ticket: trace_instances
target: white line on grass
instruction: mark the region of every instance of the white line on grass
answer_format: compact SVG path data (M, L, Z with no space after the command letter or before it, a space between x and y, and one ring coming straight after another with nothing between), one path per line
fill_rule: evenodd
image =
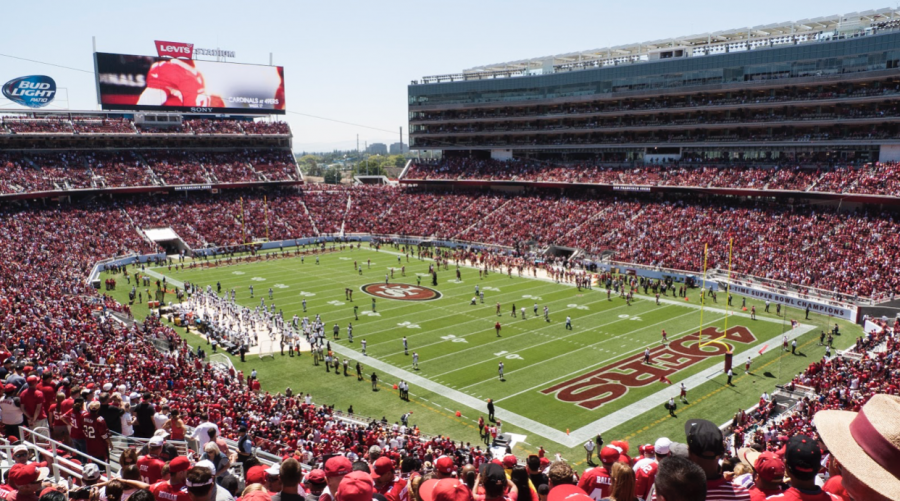
M455 355L471 350L480 348L500 342L511 340L524 335L536 333L548 328L559 327L559 323L555 325L551 324L535 330L529 330L510 336L498 338L490 342L449 353L429 359L432 362L436 360ZM583 319L593 315L610 312L620 308L626 307L626 305L612 308L608 310L595 312L580 318ZM578 334L582 334L591 330L589 328L572 334L558 338L553 338L556 340ZM446 342L442 340L437 342L426 344L421 347L425 347ZM481 334L483 331L472 333L460 337L464 338L470 336ZM396 356L404 351L399 351L385 356ZM627 319L619 319L611 323L625 320ZM608 324L600 324L603 326ZM490 332L490 329L485 330Z
M571 433L564 444L573 447L603 431L609 430L627 422L654 408L660 408L661 403L676 397L680 394L680 387L671 384L664 389L607 415ZM722 375L721 366L717 363L711 367L685 379L683 383L690 389L701 385L717 374ZM760 349L767 344L771 345L764 353L781 348L779 334L765 342L761 342L753 347L749 347L738 355L734 355L734 360L745 355L752 359L761 356ZM814 329L812 325L803 325L795 329L791 330L788 336L789 341L794 339Z
M687 315L692 315L697 313L691 310L691 312L664 320L621 335L605 339L598 342L587 345L582 345L582 349L598 345L618 338L627 335L665 323ZM590 332L594 329L585 329L565 336L552 338L552 339L530 346L526 346L516 350L517 353L538 347L547 344L566 339L573 336ZM564 356L571 355L571 353L567 353L547 359L544 359L540 361L505 373L506 375L514 373L534 365L543 364L551 360ZM441 376L467 368L488 362L490 360L486 360L454 369L436 376ZM614 321L599 325L597 328L604 327L619 322L629 320L620 318ZM460 389L465 389L482 383L491 381L495 378L491 378L486 380L466 386ZM430 358L428 361L435 360Z
M670 322L682 317L697 313L692 311L692 312L674 317L669 318L663 321L656 323L606 339L600 341L589 345L583 346L583 348L588 348L626 336L632 335L637 332L665 323ZM545 364L546 362L565 356L570 356L572 353L566 353L559 355L533 363L505 373L506 376L528 368L535 365ZM461 388L464 389L486 382L493 380L493 378ZM525 349L529 349L554 341L552 340L547 342L525 348ZM647 345L645 346L650 346L655 344Z
M503 401L527 392L532 391L538 388L548 386L549 384L564 378L588 371L593 368L617 359L624 359L634 353L641 353L647 346L656 345L652 343L634 350L623 352L619 352L614 356L601 361L550 380L541 383L525 390L495 400L495 403ZM691 328L676 334L671 337L672 340L678 339L681 336L690 334L697 331L696 327ZM720 320L724 319L724 316L708 323L711 325L714 324Z

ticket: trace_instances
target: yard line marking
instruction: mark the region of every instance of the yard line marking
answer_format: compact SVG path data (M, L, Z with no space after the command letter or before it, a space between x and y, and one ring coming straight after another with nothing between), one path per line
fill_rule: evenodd
M582 346L587 347L595 346L615 339L619 337L627 336L646 329L654 327L663 323L670 322L682 317L697 313L695 312L691 312L676 317L672 317L664 320L620 335L615 337L599 341L586 346L582 344ZM535 365L543 364L551 360L565 356L571 355L571 353L566 353L559 355L530 364L505 373L506 375L515 373ZM547 342L525 348L516 352L519 352L554 341L552 340ZM464 387L463 389L476 385L490 380L486 380L479 383Z
M547 381L522 391L495 400L495 403L512 398L519 395L536 389L542 387L547 386L554 382L567 377L582 373L600 365L619 359L624 359L634 353L640 353L647 347L652 346L656 346L656 343L651 343L634 350L623 352L618 352L613 356L602 361ZM671 336L671 339L677 339L684 335L689 335L698 330L697 326L691 328ZM723 317L710 321L711 325L725 318ZM635 331L620 335L619 337L630 334ZM674 318L679 318L685 315L683 315Z
M583 427L573 431L567 439L568 446L573 447L600 432L609 430L641 415L671 398L677 397L680 393L680 387L669 385L664 389L609 414ZM769 348L763 352L767 353L782 348L780 341L783 334L778 334L769 340L761 341L755 346L749 347L740 353L734 355L735 359L745 356L754 359L761 356L760 352L762 347L769 343ZM717 363L711 367L687 378L682 381L688 389L699 386L715 375L722 373L721 365ZM790 330L787 337L789 341L797 338L813 330L815 326L802 324L798 328Z
M616 339L625 335L630 335L645 329L680 318L684 316L697 313L695 312L690 312L685 314L665 319L662 321L626 333L612 338L606 339L588 345L567 341L573 344L577 344L584 348L588 348ZM561 337L553 337L548 341L529 346L516 350L517 353L560 340L575 335L591 332L591 329L583 330ZM515 373L531 366L545 363L549 361L564 356L572 354L570 353L564 353L564 354L545 359L505 373L506 375ZM454 369L438 375L441 376L467 368L492 361L489 359ZM494 380L491 378L462 388L463 389ZM601 325L602 326L610 325L626 319L620 319Z
M507 341L521 336L540 331L545 329L560 326L551 324L536 330L523 332L512 336L502 337L493 341L476 346L474 346L436 357L428 359L431 361L442 359L449 356L453 356L470 350L484 347L499 342ZM612 309L593 313L579 318L586 318L595 315L615 310L616 309L626 307L626 304ZM582 334L590 331L588 329L562 337L554 338L556 340L578 334ZM462 336L463 338L489 331L493 329L485 329L485 331L481 331ZM422 346L425 347L437 344L443 343L444 341L433 342ZM396 356L403 351L399 351L385 356ZM616 321L621 321L621 318Z

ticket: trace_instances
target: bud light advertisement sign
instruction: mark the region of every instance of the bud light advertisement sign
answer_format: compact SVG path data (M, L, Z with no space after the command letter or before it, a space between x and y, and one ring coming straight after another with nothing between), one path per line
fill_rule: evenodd
M57 89L56 83L51 77L43 75L33 75L13 79L3 85L2 90L3 95L9 100L26 107L33 108L40 108L48 105L54 99Z

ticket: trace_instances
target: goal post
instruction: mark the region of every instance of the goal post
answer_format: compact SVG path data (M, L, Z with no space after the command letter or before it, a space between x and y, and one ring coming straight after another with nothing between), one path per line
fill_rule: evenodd
M729 242L728 266L725 296L725 309L724 328L721 336L705 341L702 340L703 326L703 308L705 304L705 293L701 292L701 322L699 335L699 347L702 348L711 344L719 344L730 350L730 346L721 339L727 338L728 326L728 319L731 314L728 303L728 296L730 292L730 282L732 263L733 237ZM708 245L704 251L703 280L703 291L706 286ZM730 358L726 361L726 365L730 365Z

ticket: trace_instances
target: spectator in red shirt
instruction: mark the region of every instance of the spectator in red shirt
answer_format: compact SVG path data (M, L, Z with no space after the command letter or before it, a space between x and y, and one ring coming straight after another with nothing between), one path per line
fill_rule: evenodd
M136 462L140 472L141 481L152 485L158 482L162 477L162 469L165 463L159 456L164 442L163 437L155 436L150 439L148 446L148 454L140 456Z
M613 464L619 460L620 452L616 449L608 446L601 449L599 456L600 456L601 465L586 471L582 476L578 485L583 491L595 501L599 501L609 496L611 491L612 479L610 474Z
M108 428L104 419L100 414L101 405L99 401L92 401L88 406L88 411L82 413L83 424L82 429L84 435L87 454L104 461L108 460L111 443Z
M26 377L27 388L19 394L26 420L31 428L48 427L46 408L44 404L44 394L38 388L38 384L41 379L34 375Z
M32 463L27 465L21 464L17 464L12 467L7 474L8 484L16 490L7 497L7 501L37 501L42 487L42 481L49 477L49 469L40 467L37 463Z
M762 453L750 448L745 448L738 451L738 457L744 465L749 465L753 471L753 485L749 488L751 501L764 501L769 496L781 494L783 490L783 480L785 472L784 461L772 452L767 451Z
M189 459L183 456L178 456L169 462L169 467L170 479L166 481L161 481L154 484L150 487L150 491L154 494L156 501L192 501L186 489L186 473L191 467Z

